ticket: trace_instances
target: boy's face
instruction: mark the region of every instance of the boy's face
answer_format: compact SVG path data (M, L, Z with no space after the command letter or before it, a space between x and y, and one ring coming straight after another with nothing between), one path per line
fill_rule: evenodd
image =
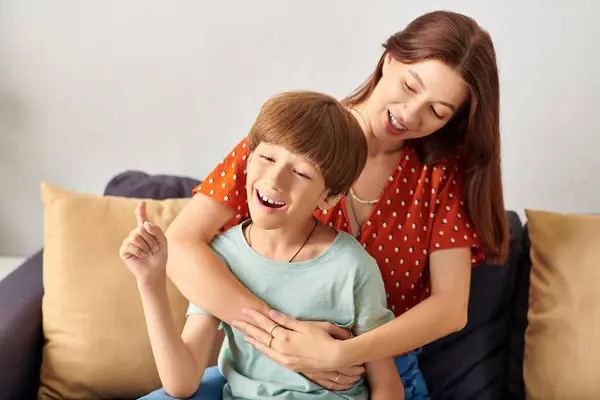
M276 229L289 224L300 223L309 218L317 207L325 209L330 207L327 201L327 193L323 175L306 158L293 153L278 145L261 142L250 156L247 168L247 191L250 215L254 223L264 229Z

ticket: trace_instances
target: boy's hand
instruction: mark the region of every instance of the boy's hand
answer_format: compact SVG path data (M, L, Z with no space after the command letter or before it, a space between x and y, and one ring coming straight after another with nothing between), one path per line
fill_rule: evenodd
M137 226L122 243L119 253L121 258L134 275L139 283L153 283L162 279L166 279L167 245L167 240L161 228L148 221L146 210L146 203L142 200L138 205L136 210Z

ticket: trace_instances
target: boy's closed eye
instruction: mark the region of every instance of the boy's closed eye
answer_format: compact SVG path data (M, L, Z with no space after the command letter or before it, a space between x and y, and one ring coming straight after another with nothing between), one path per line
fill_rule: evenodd
M301 177L305 179L307 179L311 180L312 178L307 174L299 171L295 169L294 168L294 173Z
M265 160L269 162L275 162L275 159L267 155L261 154L260 157Z

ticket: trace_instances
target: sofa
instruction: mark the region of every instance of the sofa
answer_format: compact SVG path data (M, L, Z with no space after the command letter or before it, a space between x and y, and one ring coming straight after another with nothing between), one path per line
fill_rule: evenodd
M482 400L505 399L525 399L523 372L524 347L528 305L529 279L531 266L527 228L514 211L506 211L510 229L510 246L509 257L504 265L483 264L473 269L468 322L463 330L425 346L419 361L428 384L432 399ZM44 340L41 305L44 289L42 281L43 253L42 249L30 257L10 275L0 282L0 400L23 400L36 398ZM103 195L156 199L189 197L192 190L200 181L191 178L165 175L152 175L139 171L126 171L117 175L108 182Z

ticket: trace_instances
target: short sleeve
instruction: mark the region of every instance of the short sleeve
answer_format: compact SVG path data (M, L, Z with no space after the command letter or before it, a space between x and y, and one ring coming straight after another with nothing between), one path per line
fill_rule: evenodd
M231 208L236 212L236 218L239 222L249 217L246 188L246 173L248 153L247 139L245 136L236 146L197 187L193 189L193 195L201 193Z
M355 322L353 330L355 335L360 335L378 327L394 319L394 315L392 311L387 308L386 292L381 274L376 262L372 257L368 256L360 267L362 272L359 276L355 285L354 295L355 303Z
M440 188L437 199L439 203L434 216L432 233L430 244L429 252L440 250L465 247L471 248L471 262L472 266L476 266L482 262L484 258L482 247L478 234L472 222L468 216L462 197L462 176L456 167L442 166L437 168L434 178L441 181Z
M211 315L211 314L206 311L198 306L190 302L186 313L186 317L190 317L188 316L192 314Z

